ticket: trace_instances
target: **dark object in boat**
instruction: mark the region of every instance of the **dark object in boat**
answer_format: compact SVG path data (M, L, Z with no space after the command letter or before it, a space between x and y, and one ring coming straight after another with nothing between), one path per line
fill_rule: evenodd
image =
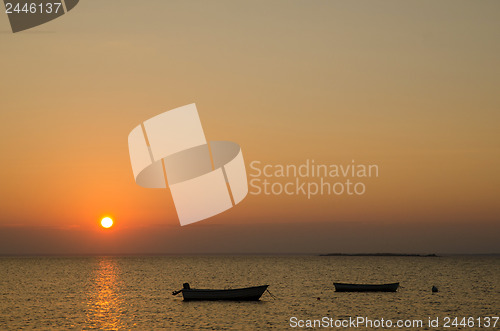
M396 292L399 286L399 283L379 284L354 284L338 283L334 283L335 288L337 292Z
M184 290L189 290L190 288L190 287L189 283L183 283L183 289L177 291L173 291L172 294L173 295L175 296L176 295L180 293Z
M252 287L232 289L191 289L188 283L184 283L182 290L172 292L172 295L176 295L182 292L183 297L184 301L199 300L222 300L245 301L255 301L259 300L262 295L269 285L265 285Z
M435 293L439 291L437 287L436 286L432 286L432 292Z

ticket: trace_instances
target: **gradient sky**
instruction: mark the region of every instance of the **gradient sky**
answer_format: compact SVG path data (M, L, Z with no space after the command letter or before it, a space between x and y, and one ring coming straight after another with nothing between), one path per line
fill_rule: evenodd
M209 1L175 1L85 0L66 15L34 29L12 35L6 14L0 14L0 141L0 254L139 253L198 253L403 252L500 253L500 33L500 2L496 1ZM367 181L367 193L362 196L323 196L308 200L302 196L249 196L233 209L195 225L180 228L170 194L165 190L143 189L134 183L128 152L127 135L136 125L160 112L195 102L208 140L231 140L241 145L247 167L253 160L274 164L299 164L310 158L319 163L374 163L380 165L380 177ZM113 231L100 230L98 221L107 214L117 221Z

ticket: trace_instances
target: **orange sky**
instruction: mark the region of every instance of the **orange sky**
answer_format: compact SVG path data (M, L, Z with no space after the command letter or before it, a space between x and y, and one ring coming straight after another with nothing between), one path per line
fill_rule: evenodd
M212 1L120 1L84 1L65 16L36 28L12 35L6 14L0 15L0 97L1 145L0 229L37 228L78 229L96 234L99 219L108 214L116 219L116 231L169 226L183 238L169 191L139 188L134 182L127 147L127 134L142 121L169 109L195 102L208 140L231 140L241 145L247 166L254 160L272 164L299 164L310 158L323 163L347 164L351 162L379 164L380 177L367 181L367 193L362 196L323 196L308 200L300 196L249 196L235 208L202 223L242 227L277 223L324 224L329 230L337 221L383 227L395 223L404 231L423 222L439 225L443 236L456 223L462 234L470 233L473 223L484 227L471 243L454 251L473 252L473 245L484 241L488 229L498 231L500 210L500 110L500 27L498 2L432 1L337 2L333 1ZM391 250L424 250L426 238L420 246L394 246ZM220 249L228 252L244 250L236 244ZM301 230L291 230L283 236L288 242ZM500 252L498 244L492 243L483 250ZM315 243L312 236L300 248ZM108 250L125 251L123 244ZM375 243L364 250L382 248ZM298 251L285 245L284 251Z

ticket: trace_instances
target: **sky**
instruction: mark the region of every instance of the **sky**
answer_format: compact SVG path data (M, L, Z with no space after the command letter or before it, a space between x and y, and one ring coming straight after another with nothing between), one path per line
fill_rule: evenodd
M12 34L6 14L0 14L0 155L0 254L144 254L381 252L500 253L500 129L500 3L496 1L235 1L174 1L86 0L65 15L39 27ZM322 164L377 164L380 176L364 180L367 191L362 195L316 196L310 199L299 195L248 195L240 204L223 213L193 225L181 228L169 190L139 188L134 181L127 146L128 133L143 121L165 111L195 102L208 140L232 140L241 146L248 174L251 162L299 165L310 159ZM103 216L113 217L116 226L107 231L98 226Z

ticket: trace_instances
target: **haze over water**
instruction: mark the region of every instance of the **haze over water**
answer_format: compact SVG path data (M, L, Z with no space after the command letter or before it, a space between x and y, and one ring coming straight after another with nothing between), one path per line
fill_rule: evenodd
M153 329L166 328L227 329L288 328L292 316L302 319L319 319L326 316L338 319L361 316L376 319L420 319L427 321L428 317L473 317L498 316L500 305L500 258L495 256L437 257L365 257L273 256L226 256L170 257L6 257L0 260L0 329L40 328L49 329ZM192 288L230 288L267 284L275 299L265 292L260 302L183 302L181 295L173 297L170 292L181 288L183 282L189 282ZM397 293L335 293L333 281L368 283L401 282L401 287ZM439 293L430 293L434 284L440 289Z

